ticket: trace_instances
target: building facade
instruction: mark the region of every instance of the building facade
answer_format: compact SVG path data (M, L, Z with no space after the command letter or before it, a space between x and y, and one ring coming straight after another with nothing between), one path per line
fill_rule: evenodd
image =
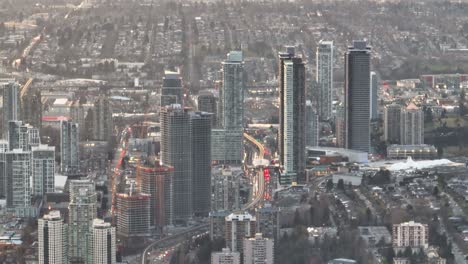
M319 95L318 102L319 106L318 111L320 118L320 120L329 120L332 116L332 108L333 86L333 76L334 54L334 46L333 41L327 41L321 40L318 45L316 53L316 81L318 85L319 89Z
M387 105L384 109L384 140L392 144L400 144L401 140L400 134L401 118L401 106L396 104L390 104L392 105Z
M31 200L31 187L30 180L32 176L31 167L31 152L20 149L14 149L5 153L5 164L6 186L6 207L14 210L17 217L35 217L37 214L37 210L33 208Z
M365 41L354 41L352 46L348 48L345 57L345 119L346 133L345 137L346 141L346 148L367 152L370 150L370 89L371 85L370 80L370 69L371 49Z
M218 108L217 103L217 99L211 91L201 91L198 96L197 99L198 111L212 113L212 127L217 127L218 125L217 116L217 110Z
M92 229L93 221L96 217L97 213L97 196L94 183L87 180L72 180L70 183L69 222L68 220L69 228L69 261L75 263L82 263L87 261L92 254Z
M233 158L232 163L241 163L243 159L243 145L242 143L244 111L244 101L245 85L244 66L243 55L241 51L231 51L222 65L222 74L223 82L220 91L219 119L220 125L224 130L224 135L225 141L232 143L232 145L226 145L224 149L233 148L232 153L237 155Z
M305 95L305 66L301 58L294 56L294 52L290 50L287 56L280 54L280 63L283 67L280 88L280 116L279 142L280 162L283 170L280 177L280 184L290 184L294 182L305 183L305 136L306 132Z
M370 91L370 116L371 120L379 118L378 117L378 95L379 81L377 73L373 71L371 71L370 76L370 86L371 84Z
M424 114L421 109L411 102L406 108L402 110L401 115L401 123L400 127L401 143L403 145L417 145L424 144Z
M274 264L274 243L273 239L268 238L264 238L261 233L257 233L254 238L248 238L244 239L243 260L243 264Z
M137 184L140 188L140 192L146 194L150 194L150 227L160 227L172 224L172 197L171 190L174 168L170 166L160 165L157 161L152 165L139 165L136 170L137 174Z
M50 146L44 145L40 145L36 147L32 147L32 158L31 162L32 166L33 190L34 195L43 197L47 193L53 193L55 189L55 148Z
M104 96L100 96L94 103L93 112L93 120L92 118L93 123L92 127L93 137L94 140L103 141L109 141L114 133L113 122L113 116L112 118L113 111L112 107L108 98Z
M166 70L164 75L162 88L161 91L161 98L160 102L161 108L172 104L177 104L184 105L184 94L181 75L179 71L170 71Z
M240 189L240 181L242 173L242 170L234 170L229 167L224 167L219 169L215 169L212 178L212 191L213 189L212 197L212 211L219 211L228 210L230 211L240 209L239 191Z
M67 243L68 245L67 236L67 225L64 223L59 211L51 211L42 218L38 220L38 240L39 248L38 250L39 264L67 264L68 260Z
M318 146L319 144L319 116L316 111L315 111L311 101L307 100L309 101L306 101L306 121L307 119L306 128L306 145L309 146Z
M263 237L270 238L276 240L280 239L280 211L278 207L274 207L270 204L265 204L264 207L258 208L255 211L255 215L257 223L256 228L256 233L262 233Z
M90 255L92 262L87 263L100 264L116 264L116 242L115 227L112 227L110 223L107 223L100 219L94 219L93 221L91 242L92 246L92 254Z
M339 104L336 108L335 126L336 146L339 148L345 148L346 144L346 134L345 115L346 113L345 108L343 104Z
M226 216L225 221L225 238L227 247L233 251L237 251L242 253L243 247L243 239L255 236L256 221L255 217L246 212L237 212Z
M173 167L172 192L172 215L174 223L181 222L185 222L192 217L193 212L192 207L192 146L190 116L189 110L183 108L179 105L167 106L161 110L161 158L162 164Z
M21 104L20 97L20 92L21 88L18 83L12 81L5 84L3 84L3 126L2 130L3 134L3 138L6 139L7 136L8 122L14 120L20 120L20 108L21 110L20 102Z
M191 128L192 150L192 205L193 213L197 216L207 216L211 209L211 134L212 114L207 112L191 112Z
M211 264L240 264L240 253L238 252L233 252L228 248L223 248L221 252L215 252L211 253Z
M409 247L413 249L418 248L427 249L429 245L428 239L429 235L429 228L427 224L418 223L413 221L393 225L392 234L393 247L397 249L399 248L404 250L405 248Z
M127 237L151 236L150 223L150 203L151 195L142 193L131 192L129 193L121 193L117 194L117 232L119 236Z
M79 131L78 124L68 121L61 121L60 126L61 127L60 132L61 135L60 140L60 149L61 165L61 169L62 173L75 173L79 171Z

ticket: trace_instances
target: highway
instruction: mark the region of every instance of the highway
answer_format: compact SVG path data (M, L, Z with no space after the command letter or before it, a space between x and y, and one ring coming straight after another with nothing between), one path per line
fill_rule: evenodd
M204 232L209 228L209 223L205 223L203 224L197 225L179 233L169 236L165 237L153 242L146 247L143 251L141 257L141 264L147 264L147 257L152 249L157 246L160 246L164 244L176 245L182 242L186 237L188 235L194 236ZM263 169L259 168L256 175L257 177L256 182L259 187L255 197L247 204L243 206L242 210L246 211L251 209L255 207L258 203L262 201L263 197L264 189L264 182ZM264 146L247 133L244 133L244 138L250 143L256 146L258 150L258 158L264 159L265 150Z

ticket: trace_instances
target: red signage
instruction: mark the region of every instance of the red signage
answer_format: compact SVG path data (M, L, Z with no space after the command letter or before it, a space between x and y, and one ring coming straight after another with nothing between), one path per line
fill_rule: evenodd
M264 179L265 181L269 181L270 179L270 172L268 168L264 168L263 172L264 174Z

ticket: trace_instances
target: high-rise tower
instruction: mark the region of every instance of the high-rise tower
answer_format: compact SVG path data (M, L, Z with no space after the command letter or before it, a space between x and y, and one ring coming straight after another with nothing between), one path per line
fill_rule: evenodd
M3 85L3 126L2 130L3 134L3 138L7 137L8 122L12 120L20 120L20 87L18 83L14 82L10 82Z
M227 56L227 60L223 62L222 67L223 82L220 91L220 110L219 117L220 123L224 131L224 139L225 145L224 150L229 152L229 162L241 163L243 156L243 146L242 142L243 138L244 99L245 81L244 70L243 53L240 51L231 51Z
M346 148L365 152L369 152L370 148L370 70L371 48L365 41L354 41L352 46L349 47L345 57L345 104Z
M305 67L301 58L294 56L294 51L289 49L287 54L280 54L280 64L283 68L279 73L283 75L280 79L280 127L279 140L280 161L283 171L280 178L280 184L290 184L293 182L305 182L305 136L306 122L305 107L306 103L305 96Z
M401 113L401 124L400 128L401 144L404 145L415 145L424 144L424 115L421 109L417 107L414 103L410 103Z
M100 219L94 219L92 227L92 239L89 244L92 244L92 254L87 258L93 260L87 262L89 263L116 264L116 242L115 227L112 227L110 223L107 223Z
M379 83L378 76L376 72L372 71L370 74L370 85L371 83L370 92L371 92L370 97L370 108L371 120L374 119L378 118L378 89Z
M171 105L161 109L161 160L163 164L174 167L172 183L172 216L174 222L186 222L192 215L192 145L191 134L190 115L188 110L183 108L179 105Z
M211 122L212 114L205 112L191 112L192 157L192 205L194 214L198 216L207 216L211 208Z
M95 140L104 141L109 141L113 134L113 121L112 114L113 112L112 107L108 98L101 95L94 104L93 123L93 136Z
M78 154L79 148L79 131L78 124L68 121L61 121L61 133L60 142L61 150L60 148L61 162L61 171L64 173L73 173L79 171L79 158Z
M69 215L69 260L73 263L84 263L88 260L92 253L92 246L90 242L92 237L92 227L93 221L96 217L97 213L97 196L94 183L88 180L72 180L70 183L70 192Z
M42 218L38 220L38 240L39 248L38 252L39 260L39 264L67 264L68 260L67 243L68 245L67 236L67 225L63 223L63 220L61 216L59 211L51 211Z
M36 147L32 147L32 152L31 156L33 185L32 186L33 194L39 196L43 197L47 193L53 193L55 188L54 184L55 182L55 148L50 146L44 145L40 145Z
M401 142L400 130L401 122L401 114L402 106L395 104L389 104L384 109L384 138L388 143L393 144L400 144Z
M309 146L318 146L319 144L319 116L315 110L311 101L307 100L306 103L306 145Z
M319 115L321 120L327 120L331 118L332 112L333 81L333 77L334 49L333 41L327 41L321 40L318 45L316 53L316 81L318 85L319 89L319 96L318 100L319 108Z
M182 79L179 71L165 71L165 75L163 79L163 85L161 91L161 96L160 103L161 107L167 106L173 104L177 104L184 105L184 95L182 83Z

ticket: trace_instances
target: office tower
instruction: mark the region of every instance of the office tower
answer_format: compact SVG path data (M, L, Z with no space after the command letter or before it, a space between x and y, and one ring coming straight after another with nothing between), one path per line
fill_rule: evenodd
M345 57L345 104L346 148L365 152L369 152L370 148L370 69L371 47L364 41L354 41L352 46L349 47Z
M161 107L168 106L172 104L177 104L184 105L184 94L181 75L179 71L165 71L165 75L163 79L163 85L161 91Z
M335 126L336 146L340 148L344 148L346 144L346 136L345 115L345 108L343 104L339 104L336 108Z
M257 233L254 238L245 238L244 241L243 260L244 258L243 264L274 264L274 241L269 238L263 238L262 233Z
M240 253L238 252L233 252L228 248L223 248L221 252L212 252L211 255L211 264L240 264Z
M192 201L193 213L198 216L207 216L211 209L211 122L212 114L205 112L191 112L192 163Z
M282 167L283 171L280 176L280 184L290 184L294 182L304 183L305 179L305 139L306 119L305 112L305 67L301 58L294 56L294 51L290 49L288 55L280 54L280 64L284 67L279 73L283 75L280 79L280 120L279 139L280 163Z
M113 126L113 122L112 115L113 111L108 98L105 96L100 96L94 104L93 123L93 128L94 140L103 141L109 141L113 134L114 129Z
M206 112L211 113L213 114L212 119L212 127L217 127L218 122L217 121L217 100L213 93L210 91L201 91L199 94L197 99L198 111Z
M411 247L412 249L416 248L420 248L427 249L429 245L428 241L429 233L429 229L427 224L423 224L412 221L408 221L410 222L406 222L399 224L393 224L392 237L393 246L395 249L399 248L403 248Z
M384 137L385 141L391 144L400 144L401 140L400 134L401 118L401 111L402 107L400 105L394 104L390 104L392 105L387 105L384 109Z
M14 82L10 82L3 85L3 126L2 130L3 134L3 138L6 139L7 137L8 122L12 120L20 120L20 108L21 110L20 103L21 103L20 98L20 87L18 83Z
M378 90L379 82L378 77L376 72L372 71L371 70L370 77L370 86L371 84L370 91L370 115L371 113L370 119L374 119L378 118Z
M5 198L7 190L6 191L7 185L7 177L5 169L6 169L6 151L8 151L8 141L4 140L0 140L0 197Z
M264 237L271 238L276 240L279 239L280 222L279 221L279 208L273 206L267 203L264 207L256 208L255 212L255 216L257 221L257 226L256 233L262 233Z
M400 134L401 138L401 145L417 145L424 144L424 115L421 109L417 107L414 103L410 103L406 108L402 109L401 116Z
M6 207L9 208L14 209L17 217L35 217L37 214L36 210L32 207L31 200L31 190L30 186L31 170L31 152L20 149L14 149L5 153L5 164L6 186Z
M32 175L33 181L32 190L34 195L43 197L47 193L53 193L55 189L55 178L55 148L50 146L44 145L40 145L36 147L32 147L32 161L31 159L32 167Z
M240 209L239 195L240 187L240 179L242 174L242 170L239 170L234 173L230 167L224 167L220 169L217 168L212 177L212 186L213 191L212 208L213 211L219 211L226 210L230 211Z
M79 157L78 153L79 149L79 129L77 124L69 121L61 121L61 132L60 143L61 149L60 147L61 155L61 171L64 173L74 173L79 171Z
M87 263L100 264L116 264L116 246L115 227L112 227L110 223L107 223L100 219L94 219L92 227L92 241L89 243L92 244L92 255L88 255L92 261Z
M42 108L41 91L38 89L34 89L30 88L26 91L22 90L20 94L21 98L21 120L25 123L37 128L42 128Z
M213 211L209 213L210 229L210 238L212 241L216 239L225 239L225 227L226 218L231 212L232 211L223 210L221 211Z
M192 215L192 147L191 132L190 115L188 110L183 108L179 105L167 106L161 110L161 160L163 164L174 167L172 183L172 215L174 223L181 222L186 222Z
M316 53L316 81L318 85L319 96L318 100L319 106L319 112L320 120L327 120L331 118L332 114L332 107L333 85L333 75L334 53L334 46L333 41L327 41L321 40L318 45Z
M307 100L306 103L306 145L309 146L318 146L319 144L319 116L316 111L315 111L311 101Z
M243 55L241 51L231 51L222 65L222 69L223 83L220 90L220 108L219 119L223 130L224 128L224 151L229 152L226 156L227 162L234 163L241 163L243 159L243 129L245 81Z
M67 253L67 225L64 223L59 211L52 211L47 214L43 216L43 218L38 220L38 240L39 248L38 252L39 260L39 264L68 264Z
M255 233L255 229L256 221L255 217L246 212L237 212L226 216L225 221L225 238L227 247L233 251L237 251L242 253L243 247L243 242L244 238L252 237Z
M157 161L153 164L138 165L136 170L137 176L137 184L139 187L141 192L150 195L150 227L160 227L172 224L172 206L171 183L174 176L174 168L170 166L162 165Z
M128 237L151 236L150 223L150 208L151 195L132 191L128 193L120 193L116 195L117 203L117 232L119 236Z
M92 225L93 221L96 217L97 211L97 196L94 185L91 181L85 180L72 180L70 183L69 222L68 220L69 228L69 260L73 263L84 263L92 253L92 246L90 243L92 236Z

